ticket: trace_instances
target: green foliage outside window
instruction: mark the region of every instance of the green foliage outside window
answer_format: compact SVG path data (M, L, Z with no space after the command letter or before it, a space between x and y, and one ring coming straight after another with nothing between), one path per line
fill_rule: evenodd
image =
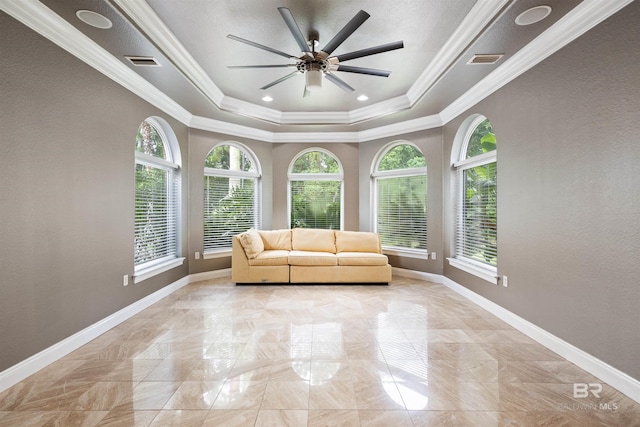
M426 250L426 238L427 232L426 209L427 179L425 175L379 179L377 185L378 200L377 227L382 243L386 246Z
M237 146L226 144L213 148L205 160L204 195L204 251L231 248L232 236L258 226L256 209L257 185L257 178L251 177L243 177L244 172L254 172L254 166L246 153ZM228 176L229 172L234 176Z
M464 232L464 256L493 266L497 266L497 165L495 161L487 164L465 169L464 174L463 226ZM489 120L484 120L475 129L470 139L467 151L467 158L487 153L496 150L496 138Z
M139 264L169 255L170 248L165 244L168 234L166 219L168 215L167 171L143 165L137 163L136 169L135 229L134 238L134 264Z
M293 173L309 174L316 173L339 173L339 166L336 160L328 154L320 151L312 151L301 156L295 161L291 171Z
M254 200L255 188L255 180L222 177L206 176L205 180L204 221L204 249L208 250L223 247L231 247L232 236L243 232L255 226L255 204Z
M340 195L341 181L291 181L291 196L292 200L291 215L291 225L295 228L305 228L340 229L340 209L341 197Z
M392 176L381 176L376 178L377 215L376 220L376 230L379 234L383 245L388 247L427 250L427 192L426 159L418 148L410 144L398 144L388 150L380 160L376 172L383 172L400 171Z
M426 160L422 153L414 146L409 144L401 144L403 145L398 145L389 150L380 161L378 169L380 171L386 171L411 168L426 167Z
M205 160L205 167L208 168L224 170L247 171L253 171L253 166L250 160L244 152L233 146L227 145L221 145L214 148L209 154Z
M290 181L291 202L290 223L293 228L304 228L341 229L341 190L342 184L341 180L326 179L318 180L301 179ZM340 174L340 168L337 160L327 153L320 151L310 151L297 158L292 166L291 173L296 174Z
M469 141L467 149L466 158L469 158L496 150L496 138L491 124L488 119L484 119L475 129Z
M154 126L152 126L148 121L143 121L138 130L136 138L136 151L160 158L165 160L165 149L164 144L160 136Z
M146 164L136 163L135 172L135 180L136 184L135 197L134 242L134 264L136 265L170 255L174 249L169 241L172 226L170 207L170 174L168 170ZM155 127L145 120L140 126L137 133L135 151L165 160L166 154L164 142Z

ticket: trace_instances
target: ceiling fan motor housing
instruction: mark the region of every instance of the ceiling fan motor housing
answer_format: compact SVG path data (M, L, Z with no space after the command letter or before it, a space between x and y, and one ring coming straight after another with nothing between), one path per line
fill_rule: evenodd
M325 61L315 61L305 60L297 63L296 68L302 73L313 71L319 71L326 72L329 68L329 64Z

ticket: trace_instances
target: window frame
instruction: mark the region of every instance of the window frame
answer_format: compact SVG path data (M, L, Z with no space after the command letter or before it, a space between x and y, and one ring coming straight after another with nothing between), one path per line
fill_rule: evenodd
M135 264L135 258L133 280L136 284L181 265L184 263L185 258L181 256L181 236L182 232L181 223L181 159L179 145L176 137L168 123L159 117L147 117L141 124L145 122L152 126L158 135L163 145L165 158L158 157L138 151L134 149L135 169L139 165L155 168L167 172L167 184L166 188L168 204L172 207L173 212L169 214L172 218L167 223L167 228L170 232L166 240L171 244L167 247L173 246L172 254ZM137 193L134 188L134 200L137 200ZM137 182L134 175L134 184L137 189ZM134 218L134 234L135 230L135 216Z
M371 192L372 196L371 205L371 222L373 226L373 231L378 233L378 206L379 202L378 197L378 183L380 179L399 178L419 176L424 176L428 187L428 169L426 165L426 157L420 148L414 144L408 141L396 141L385 146L378 152L372 164L371 181ZM394 148L403 145L409 145L417 149L423 156L425 160L425 167L397 169L384 171L379 170L380 164L386 155ZM425 218L425 249L406 248L406 247L382 245L383 253L390 255L401 256L422 259L428 259L428 188L425 196L425 205L426 209Z
M288 179L287 184L287 215L289 228L292 228L291 220L292 212L292 181L340 181L340 223L339 230L344 230L344 170L338 157L333 153L328 150L318 147L313 147L300 151L292 160L289 165L287 175ZM338 164L339 173L296 173L292 172L295 162L303 156L316 151L331 157Z
M204 167L203 178L212 177L247 179L255 180L254 209L254 224L253 228L260 229L262 222L262 177L261 166L255 154L249 148L242 144L232 141L225 141L214 146L208 151L203 162L204 163L211 152L219 147L226 146L234 147L240 151L250 160L253 167L253 171L235 171L227 169L221 169ZM214 249L206 249L205 246L206 237L204 231L206 208L203 200L203 232L202 236L203 240L202 253L203 259L209 259L229 256L232 251L231 245ZM203 197L205 197L206 188L203 188Z
M461 218L464 201L464 193L465 183L463 177L464 171L480 166L494 164L497 175L497 145L495 150L467 158L467 153L472 136L479 125L487 119L484 115L476 114L467 118L460 127L456 135L451 155L451 173L454 204L452 215L452 243L451 248L452 256L447 259L450 265L480 278L494 285L498 285L497 262L495 266L466 257L460 254L459 239L459 222ZM496 210L497 208L497 189L496 191Z

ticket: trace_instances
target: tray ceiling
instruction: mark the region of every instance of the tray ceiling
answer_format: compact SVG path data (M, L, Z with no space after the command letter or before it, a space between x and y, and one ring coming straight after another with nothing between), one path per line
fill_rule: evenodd
M170 1L164 0L25 0L14 3L0 0L3 9L91 65L190 126L279 142L299 139L302 134L330 139L359 142L380 135L440 126L627 4L630 0L593 1L588 0L397 0L392 3L375 0L257 0L213 1L191 0ZM288 7L304 35L318 33L320 48L330 39L361 9L371 16L333 52L339 54L401 40L405 48L352 60L347 64L392 71L388 78L350 73L336 73L356 91L347 93L324 79L321 90L303 98L305 76L296 76L266 90L261 87L293 71L285 68L257 69L229 69L231 65L266 64L287 64L288 59L227 38L231 34L298 56L300 50L277 8ZM526 10L542 4L553 8L547 19L527 26L516 25L516 17ZM75 13L79 10L92 10L108 18L114 24L108 29L95 28L79 20ZM495 64L469 65L469 60L476 54L504 54ZM135 66L126 56L153 58L160 66ZM266 94L274 99L270 103L261 100ZM369 98L363 102L357 99L361 94Z

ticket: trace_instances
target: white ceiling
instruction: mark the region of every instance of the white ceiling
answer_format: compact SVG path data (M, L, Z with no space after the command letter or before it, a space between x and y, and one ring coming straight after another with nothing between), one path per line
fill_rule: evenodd
M396 0L392 3L373 0L90 0L0 0L3 9L112 78L190 126L272 141L298 140L302 136L358 142L401 130L418 130L441 125L549 55L622 7L631 0ZM225 37L231 34L298 56L299 49L277 8L288 6L304 36L317 30L320 48L339 31L360 9L372 15L333 54L340 54L401 40L405 48L353 60L347 64L391 71L389 78L348 73L336 73L356 91L348 94L325 79L321 90L303 98L304 76L296 76L266 90L259 88L293 71L289 69L228 69L230 65L267 64L286 64L288 59ZM528 26L517 26L513 20L524 10L542 4L552 6L552 12L545 20ZM110 19L114 26L109 29L98 29L81 22L74 13L81 9L93 10ZM466 65L473 54L505 54L496 65ZM135 67L125 59L126 55L153 56L162 67ZM261 100L266 93L275 99L270 104ZM369 101L361 102L355 98L366 93Z

